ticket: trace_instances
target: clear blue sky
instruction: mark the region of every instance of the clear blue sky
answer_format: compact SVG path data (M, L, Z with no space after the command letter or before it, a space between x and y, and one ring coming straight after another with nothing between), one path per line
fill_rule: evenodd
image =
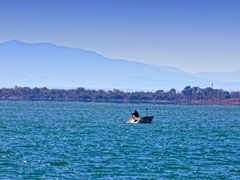
M91 50L99 53L107 57L117 59L125 59L153 64L173 66L189 72L206 71L224 72L240 69L240 0L56 0L0 0L0 43L14 39L30 43L45 42L50 42L59 45L74 47Z

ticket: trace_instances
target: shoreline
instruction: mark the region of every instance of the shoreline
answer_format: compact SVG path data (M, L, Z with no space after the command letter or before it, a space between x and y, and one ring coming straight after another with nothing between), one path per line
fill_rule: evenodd
M215 101L196 101L196 100L184 102L163 101L151 102L142 101L136 102L131 102L113 101L85 101L67 100L36 100L18 99L0 99L0 101L11 101L34 102L74 102L93 103L108 103L127 104L146 104L165 105L187 105L200 106L204 105L211 106L240 106L240 99L234 100L217 102Z

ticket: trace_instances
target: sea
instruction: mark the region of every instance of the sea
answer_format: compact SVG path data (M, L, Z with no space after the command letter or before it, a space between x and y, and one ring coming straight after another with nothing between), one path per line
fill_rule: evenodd
M240 106L196 106L174 105L142 104L92 103L72 102L7 101L0 101L0 179L101 179L105 180L140 179L152 180L159 179L240 179ZM134 109L138 111L140 116L153 115L153 120L151 124L126 124Z

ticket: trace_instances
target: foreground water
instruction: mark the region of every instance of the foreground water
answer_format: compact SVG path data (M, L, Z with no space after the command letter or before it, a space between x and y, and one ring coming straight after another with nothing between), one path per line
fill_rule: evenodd
M187 106L165 105L133 104L92 103L62 102L24 102L0 101L0 179L126 179L240 179L240 107L208 106ZM140 116L146 114L145 110L147 106L149 110L149 115L155 115L152 124L125 124L130 115L129 110L139 110Z

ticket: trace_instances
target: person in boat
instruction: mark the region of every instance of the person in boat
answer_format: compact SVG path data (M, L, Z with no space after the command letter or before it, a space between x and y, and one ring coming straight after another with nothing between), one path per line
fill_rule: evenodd
M132 112L132 116L135 116L137 119L139 117L139 113L135 110L133 114Z

